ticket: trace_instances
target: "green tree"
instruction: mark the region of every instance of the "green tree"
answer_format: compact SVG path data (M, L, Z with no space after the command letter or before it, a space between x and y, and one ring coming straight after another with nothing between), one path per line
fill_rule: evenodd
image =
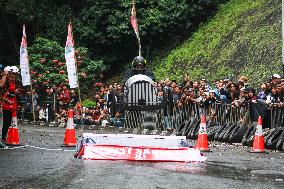
M32 80L34 84L38 87L46 86L57 85L61 83L66 83L68 84L66 67L64 55L64 48L58 43L54 41L41 37L37 37L34 42L34 43L29 49L29 53L30 67L32 76ZM92 86L93 82L93 76L105 71L108 67L100 60L92 60L88 53L88 49L83 47L78 47L76 51L77 63L77 70L80 83L80 86L83 91L87 91Z
M33 42L36 35L42 36L51 40L55 40L61 44L65 42L67 24L72 21L74 28L74 38L77 45L87 47L91 56L102 60L118 70L126 63L130 61L133 57L137 55L137 43L135 35L131 27L129 19L132 5L132 0L67 0L43 0L39 1L35 0L26 1L18 0L12 0L8 1L0 0L0 10L2 18L0 22L0 43L5 45L6 48L0 48L0 57L6 57L0 62L12 61L18 63L18 54L21 35L21 25L26 24L28 40ZM210 15L212 11L222 0L150 0L148 1L136 0L137 16L141 38L143 55L149 60L155 52L168 46L172 47L178 42L182 40L193 32L196 26Z

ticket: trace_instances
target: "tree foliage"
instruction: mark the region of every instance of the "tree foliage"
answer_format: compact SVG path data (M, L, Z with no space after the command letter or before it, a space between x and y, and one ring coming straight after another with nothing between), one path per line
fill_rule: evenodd
M29 49L29 57L31 70L32 80L34 84L39 87L44 86L49 86L64 83L68 84L67 72L65 60L64 55L64 48L58 43L54 41L41 37L37 37L34 42L34 43ZM76 48L77 62L77 69L80 85L83 91L87 91L93 84L93 76L98 74L106 70L107 68L101 60L91 60L88 54L88 49L83 47Z
M74 31L74 36L76 45L88 48L91 58L95 57L105 62L120 71L121 66L130 61L138 52L136 37L131 27L129 19L132 5L132 0L61 0L31 0L27 1L15 0L6 1L2 0L0 7L3 19L0 20L0 24L5 27L0 28L0 42L7 45L9 52L4 49L0 50L0 53L6 56L0 62L17 62L18 58L18 48L21 35L21 25L26 23L28 38L31 44L37 35L56 41L60 44L64 43L66 39L67 24L72 20ZM160 49L177 42L190 34L198 24L207 18L221 1L217 0L152 0L146 1L140 0L136 0L137 16L142 44L142 55L149 59ZM8 37L1 37L2 33L7 33Z
M249 81L252 85L256 85L268 79L274 73L281 74L281 0L258 0L254 1L246 0L234 0L222 5L216 15L201 27L188 39L180 46L169 53L165 59L157 59L155 66L155 73L158 78L170 77L176 79L181 79L183 74L188 73L194 79L207 78L212 81L217 79L230 77L236 81L241 74L253 79Z

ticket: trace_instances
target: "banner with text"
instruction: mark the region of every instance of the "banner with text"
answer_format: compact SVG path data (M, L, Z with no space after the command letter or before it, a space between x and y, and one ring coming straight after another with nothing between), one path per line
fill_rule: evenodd
M26 34L25 30L25 26L23 26L23 34L20 49L20 67L22 79L22 82L23 86L31 85L31 80L29 68L29 64L27 48Z
M72 27L71 23L69 23L68 28L68 33L65 50L65 56L67 69L68 75L68 77L70 88L77 88L78 86L78 84L77 79L78 81L76 66L75 53L73 37L72 31Z

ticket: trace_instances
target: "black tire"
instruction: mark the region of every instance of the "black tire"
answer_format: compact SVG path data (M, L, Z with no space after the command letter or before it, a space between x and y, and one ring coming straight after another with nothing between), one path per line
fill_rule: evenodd
M183 131L185 130L185 126L187 122L188 121L186 121L182 123L179 127L176 134L178 136L182 136Z
M191 119L190 122L186 128L184 134L183 132L183 136L190 137L188 136L193 126L193 125L199 120L195 117Z
M217 141L223 142L223 137L226 132L230 129L233 124L230 122L229 122L226 127L222 130L217 139Z
M207 129L207 136L208 140L212 141L213 140L214 140L215 133L219 130L220 126L213 126L215 127L211 127Z
M237 124L235 128L234 128L230 134L229 139L228 138L229 143L241 143L242 141L242 139L244 135L248 128L248 127L243 124L239 123L241 124Z
M186 131L192 120L191 118L190 120L186 120L184 125L183 132L184 133Z
M230 135L233 130L237 125L237 123L235 123L231 125L230 126L224 134L221 140L224 142L229 142L229 139Z
M257 128L255 126L252 132L249 136L247 141L247 145L251 147L253 146L254 136L255 138L255 133Z
M244 146L248 145L248 143L247 142L252 132L254 135L254 130L256 126L256 123L254 123L250 125L243 136L242 141L241 141Z
M190 134L192 139L197 139L197 135L199 130L200 124L200 120L201 122L200 118L197 123L196 121L196 123L193 127Z
M279 139L282 134L283 130L283 128L279 127L281 128L277 128L273 134L268 140L267 143L267 148L270 149L275 149L277 143Z
M188 121L187 120L184 128L182 132L182 136L187 136L187 132L185 131L187 131L189 126L191 125L189 124L193 121L191 120Z
M218 131L216 132L214 136L214 139L216 142L221 132L227 127L228 123L223 124L225 125L219 127Z
M276 149L278 150L282 150L282 145L284 141L284 132L282 132L281 136L280 136L276 145Z
M216 122L209 120L206 125L206 128L209 128L214 127L218 125Z
M264 138L265 146L267 149L267 143L270 138L274 133L276 130L277 129L273 128L269 130Z

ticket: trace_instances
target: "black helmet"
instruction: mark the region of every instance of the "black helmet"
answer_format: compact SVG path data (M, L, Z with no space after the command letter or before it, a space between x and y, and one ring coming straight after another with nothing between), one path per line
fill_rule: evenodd
M137 71L144 70L146 65L146 61L142 56L138 56L134 58L132 62L132 68Z

